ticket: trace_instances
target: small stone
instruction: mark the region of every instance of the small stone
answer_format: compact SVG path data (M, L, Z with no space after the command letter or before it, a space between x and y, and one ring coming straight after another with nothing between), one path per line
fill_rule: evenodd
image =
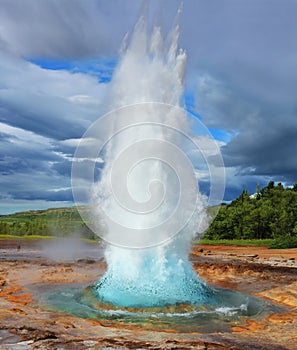
M77 262L80 263L89 264L93 264L97 262L93 259L89 258L81 258L83 259L78 259Z
M5 286L6 282L5 280L0 280L0 284L1 288L3 286Z
M98 342L90 340L85 340L87 341L83 341L83 343L84 345L89 347L90 346L94 346L98 344Z

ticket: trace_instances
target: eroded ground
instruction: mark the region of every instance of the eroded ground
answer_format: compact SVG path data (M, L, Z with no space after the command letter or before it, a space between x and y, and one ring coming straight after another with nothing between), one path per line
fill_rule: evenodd
M250 319L233 327L232 332L203 334L195 333L178 333L169 329L165 332L152 332L133 325L120 326L108 321L94 321L42 310L35 305L39 290L47 290L59 284L90 283L99 278L106 268L100 250L97 246L84 246L79 257L67 256L68 261L56 261L39 246L20 247L17 242L6 242L1 248L0 282L0 349L7 349L166 349L276 349L297 349L297 249L276 251L263 248L229 247L216 247L204 246L194 247L191 256L195 270L209 283L236 290L274 301L286 308L284 313L267 315L264 319L257 321Z

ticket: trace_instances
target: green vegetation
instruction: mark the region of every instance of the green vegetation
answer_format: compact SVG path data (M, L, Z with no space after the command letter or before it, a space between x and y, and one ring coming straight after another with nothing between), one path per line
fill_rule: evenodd
M194 244L213 245L224 245L231 246L229 245L240 246L248 246L265 247L269 247L273 244L274 240L273 239L269 239L257 240L258 239L253 240L249 240L245 239L241 240L235 239L234 240L230 239L221 239L215 240L205 239L201 239L203 240L198 240L194 242Z
M296 248L297 246L297 237L291 237L287 236L285 237L280 237L275 239L269 246L270 248L275 249L294 248Z
M297 247L297 184L292 188L284 188L280 183L276 186L272 181L262 189L257 185L255 196L250 196L247 190L243 190L240 196L229 204L208 208L209 215L217 215L207 231L203 239L198 243L205 244L216 244L252 246L267 246L271 248L290 248ZM0 216L0 238L24 237L32 239L69 236L77 234L84 238L92 241L98 239L82 220L76 207L29 211L4 216ZM87 206L79 209L88 210Z
M267 186L261 189L257 185L256 194L251 197L248 191L243 190L240 196L229 204L221 206L217 215L207 231L204 237L210 241L225 240L271 240L268 247L275 248L286 248L297 247L297 184L292 188L284 188L280 182L276 187L272 180Z
M36 238L37 236L45 238L49 236L54 236L63 237L78 234L87 239L97 239L94 234L86 225L82 220L78 212L77 207L70 208L62 208L32 211L27 211L4 216L0 216L0 235L8 237L10 235L19 237Z
M53 236L42 236L38 235L22 236L8 235L4 234L0 234L0 240L18 239L19 240L25 239L28 240L33 240L50 239L54 239L58 237Z

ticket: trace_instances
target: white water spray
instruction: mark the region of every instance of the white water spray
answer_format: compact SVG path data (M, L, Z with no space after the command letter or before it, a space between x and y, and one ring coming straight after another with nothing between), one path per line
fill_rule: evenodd
M207 225L205 207L212 197L219 201L223 195L223 181L217 169L223 169L222 161L217 145L210 137L208 132L200 122L194 123L182 108L186 59L186 53L178 48L179 27L175 24L165 40L159 27L155 27L149 36L145 18L141 16L134 30L129 44L125 51L113 76L109 99L109 106L112 111L94 123L84 136L75 156L80 161L74 162L72 175L75 201L80 204L83 198L88 197L93 207L91 218L81 209L81 215L92 229L107 242L105 256L108 266L105 274L95 287L95 293L101 301L111 303L118 306L147 307L170 305L181 303L200 304L211 300L212 292L199 278L193 270L188 259L191 242L197 231L202 232ZM211 169L216 169L216 183L211 186L209 199L199 192L197 181L197 163L200 173L207 168L210 174L208 179L211 183L214 177ZM100 172L99 181L93 178L99 156L104 158L104 167ZM206 153L205 143L204 139L208 140Z

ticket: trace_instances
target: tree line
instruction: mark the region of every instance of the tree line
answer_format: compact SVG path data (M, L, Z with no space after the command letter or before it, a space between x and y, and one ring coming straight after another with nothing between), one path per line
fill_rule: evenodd
M297 183L291 188L284 188L281 183L276 184L271 180L267 186L261 189L257 184L256 193L251 196L249 192L244 189L239 197L234 200L229 204L222 204L217 215L203 237L211 240L230 239L272 239L280 241L279 247L297 246ZM84 237L93 239L97 237L94 234L81 219L76 208L67 208L63 209L53 209L34 213L28 212L0 217L0 234L20 236L27 236L36 235L45 236L49 235L56 236L66 236L78 233Z
M271 180L267 186L261 189L257 184L256 193L251 196L249 192L244 189L239 197L229 204L221 205L218 213L205 234L205 238L212 239L282 239L290 237L297 237L297 183L291 188L286 188L280 183L276 184Z
M86 238L94 239L96 236L81 219L77 211L73 209L65 210L57 210L59 209L48 212L48 214L39 214L33 215L28 212L29 214L6 216L0 218L0 234L4 235L23 236L30 236L34 235L43 236L68 236L76 233Z

